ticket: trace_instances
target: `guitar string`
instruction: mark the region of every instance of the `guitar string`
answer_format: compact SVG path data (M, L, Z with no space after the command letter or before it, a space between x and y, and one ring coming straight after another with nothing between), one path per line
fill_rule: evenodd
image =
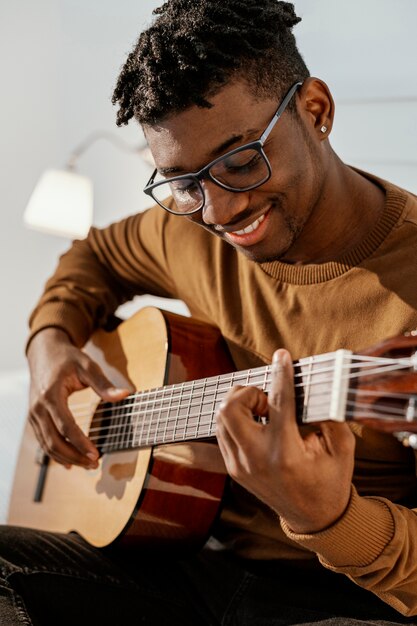
M151 423L153 415L157 413L160 418L163 412L167 410L162 401L157 406L156 402L152 411L143 411L141 406L135 406L136 410L133 412L124 412L121 416L123 419L131 417L142 417L144 423L147 422ZM188 418L191 419L198 416L202 417L204 414L201 410L196 414L181 415L179 410L182 408L180 403L175 404L171 402L171 412L176 410L176 414L172 417L167 416L163 419L163 423L167 420L175 420ZM222 397L218 398L219 392L211 399L207 399L202 403L196 402L191 406L195 406L202 408L206 405L221 402ZM321 397L330 398L330 391L324 393L312 394L312 396L317 398ZM398 397L398 394L394 395L386 392L380 392L379 396L383 395L388 398ZM407 399L414 394L404 394L401 399ZM117 429L121 424L116 424L106 429ZM356 393L357 389L349 389L348 393ZM317 408L321 406L317 401L313 408ZM108 410L109 411L114 410L113 404ZM362 396L366 395L366 391L362 390ZM83 423L79 423L79 427L83 427ZM228 390L223 390L219 393L224 393ZM116 405L116 410L121 408ZM107 428L103 427L102 432ZM322 405L327 404L324 401ZM91 418L91 414L88 416ZM372 391L370 395L372 396Z
M138 397L144 394L160 394L162 389L178 389L178 393L189 389L193 383L202 385L206 382L216 385L220 383L225 384L233 383L245 380L248 376L255 377L263 377L265 372L270 373L272 369L272 365L268 365L260 368L255 368L249 370L200 379L195 381L186 381L182 383L140 391L132 394L125 399ZM349 370L355 367L350 361L357 360L361 363L360 368L371 367L376 363L383 367L387 365L394 366L399 369L410 368L413 364L411 359L393 359L374 357L371 359L358 355L348 355L349 362L342 366L342 369ZM319 374L326 373L335 371L333 366L328 368L315 369L310 373L315 376ZM85 406L89 406L90 403L73 404L73 408L77 408ZM301 378L306 376L305 372L295 373L294 378ZM335 362L334 357L326 360ZM370 375L367 371L360 375ZM305 363L304 366L310 366L311 364ZM300 362L296 362L297 368ZM363 361L366 358L367 362Z
M189 403L187 414L181 414L180 411L183 407L180 403L171 403L170 409L163 404L157 405L150 411L137 407L137 410L130 413L125 413L120 416L123 418L135 417L138 420L148 423L152 423L152 419L156 414L163 425L168 421L175 419L187 420L190 421L205 416L204 407L209 405L222 403L223 397L216 397L200 402ZM316 401L308 407L308 415L311 415L329 405L331 397L331 391L311 395ZM372 398L377 396L382 400L401 400L408 401L414 394L392 394L388 392L371 392L368 397ZM404 413L403 409L396 412L392 404L373 404L371 409L391 412L391 413L400 415ZM107 432L118 429L121 425L118 423L112 425L104 426L99 426L91 428L90 433L99 430ZM352 404L358 407L370 405L359 400L353 401L347 400L347 404ZM88 425L91 420L88 420L83 423L77 423L80 427ZM355 388L349 388L346 393L356 393ZM199 409L196 414L191 411L194 407ZM111 419L115 416L109 415L107 419ZM366 391L360 395L366 397ZM171 417L168 416L173 413L176 413ZM167 413L166 417L162 413ZM109 412L113 409L109 408Z
M170 443L177 443L183 441L192 441L198 439L202 439L206 437L214 437L215 434L214 429L215 421L211 421L198 425L198 429L194 429L192 433L188 433L185 429L180 434L177 430L168 431L162 435L151 437L144 440L136 441L130 439L124 442L124 446L120 447L120 441L117 441L117 445L112 449L113 441L108 442L108 438L101 436L92 437L92 441L97 443L101 447L103 452L109 452L122 449L143 448L158 444ZM377 414L369 412L362 415L362 419L377 419L386 420L386 415L377 416ZM354 417L356 412L347 410L346 417Z
M212 419L216 412L214 408L207 412L201 412L186 416L178 416L181 421L186 420L186 424L178 426L178 420L162 418L160 421L168 424L165 430L165 432L171 435L171 432L181 430L181 435L191 429L195 434L197 426L197 432L199 435L199 429L208 425L213 426L215 422ZM385 412L386 408L382 405L373 405L371 409L365 404L365 409L368 411L365 415L362 410L359 417L371 417L377 419L386 419L390 416ZM99 434L96 440L105 439L108 443L119 437L119 433L113 436L109 432L112 427L105 429L99 429ZM152 443L155 439L155 435L157 432L150 419L149 424L149 428L146 433L146 443L149 444L152 435ZM354 411L346 411L345 416L357 416L357 409ZM347 404L357 408L357 403L348 400ZM308 414L311 420L315 418L314 411ZM170 430L169 423L175 422L175 428ZM401 411L399 412L391 411L392 414L398 415L402 415ZM317 418L321 417L323 413L318 413ZM208 416L211 418L207 421L203 419ZM93 441L95 436L90 434ZM190 422L195 419L197 423ZM382 410L379 414L377 409ZM147 417L146 413L143 417ZM114 428L118 428L117 424ZM92 429L92 433L95 429Z
M175 417L183 420L186 419L190 421L209 414L200 410L195 413L190 412L192 408L196 408L203 409L203 407L208 405L217 404L222 401L222 398L215 398L201 403L197 402L188 406L188 411L182 415L177 412ZM169 419L169 413L168 408L162 405L154 408L154 411L139 411L124 415L123 417L151 418L150 421L152 424L152 417L155 413L164 422ZM309 407L307 415L314 414L314 411L321 410L324 406L328 405L331 398L331 392L315 394L313 397L324 399L320 402L316 402ZM389 404L372 404L372 410L388 411L399 415L403 414L403 410L396 410ZM394 394L386 393L382 395L387 399L398 399L407 400L414 394L401 394L401 398L395 398ZM360 407L364 406L368 408L369 404L365 402L347 400L346 404ZM119 428L119 423L112 426L91 428L90 432L97 430L106 430L107 432L113 429ZM171 410L181 409L181 404L171 405ZM347 393L356 393L355 388L348 388ZM168 415L164 416L162 415L165 411ZM375 397L374 392L369 395ZM381 398L381 394L377 394Z
M181 400L187 400L190 396L183 393L185 388L180 384L157 388L147 391L137 392L120 401L116 402L110 405L119 408L130 408L135 406L138 398L141 403L141 408L156 401L155 396L163 396L160 401L168 401L171 396L168 395L170 391L177 395L181 396ZM343 381L355 378L379 374L406 368L395 363L395 365L386 365L366 373L356 372L342 378ZM206 382L204 395L208 395L208 393L217 393L219 390L219 382L224 385L227 385L227 390L231 389L231 384L237 383L236 379L225 381L220 381L213 379L201 379L201 387L203 387L203 382ZM318 385L322 385L333 382L333 377L329 377L304 383L295 383L294 388L312 387ZM72 404L71 407L73 414L79 417L87 416L88 413L77 413L77 409L93 406L95 402L90 402L83 405ZM109 408L105 406L97 410L96 414L108 412ZM269 366L262 375L264 381L266 371L268 377L272 372L272 367ZM256 381L246 381L247 386L256 386ZM196 398L199 397L198 392L191 395ZM214 388L212 392L208 390L211 384ZM252 378L256 378L261 375L251 375ZM344 369L348 370L352 367L345 367ZM316 373L313 371L312 376L314 377ZM270 378L265 382L270 383ZM241 379L247 379L247 375ZM102 405L110 404L103 402ZM147 399L143 400L146 395Z
M381 371L391 371L394 369L399 369L403 367L403 364L398 364L397 360L387 360L384 361L387 363L394 362L394 365L387 367L381 367L377 369L378 373ZM162 405L156 407L150 414L157 413L160 418L161 416L161 411L164 411L163 404L165 398L162 398L161 401ZM246 378L254 374L254 371L249 370L245 375L240 374L231 378L230 382L236 382L231 379L234 378ZM152 423L150 420L148 430L146 434L149 440L150 435L154 435L152 428ZM191 419L204 417L203 416L200 411L198 415L191 415L187 416ZM125 409L126 407L119 403L116 403L115 410ZM270 367L268 368L262 368L264 373L269 374L272 368ZM324 384L329 379L316 381L316 384ZM371 417L377 417L377 413L374 409L371 414ZM120 417L123 419L130 416L124 412ZM104 432L103 434L103 429L101 429L100 438L106 437ZM183 420L183 417L179 415L175 416L176 422L179 418ZM365 374L359 373L361 375L370 375L367 371ZM217 376L214 382L218 383L219 381ZM407 361L407 366L408 368L411 362ZM307 386L304 384L299 384L296 386ZM386 417L386 413L382 413L382 417ZM194 431L196 427L192 423L192 427ZM116 437L120 438L120 433L117 433ZM114 428L118 428L121 425L117 424ZM185 386L180 386L180 392ZM348 378L354 377L356 375L350 375ZM145 394L142 392L138 395L142 396ZM145 414L143 417L151 417ZM380 363L380 361L376 360L378 361L372 361L374 362ZM173 408L180 408L174 405ZM156 401L154 397L154 406ZM159 394L162 390L158 390ZM317 372L313 372L313 376L314 374ZM216 391L219 392L218 388ZM143 427L142 431L145 429ZM205 382L207 383L207 379ZM219 400L215 400L215 402ZM167 388L160 388L165 389ZM202 404L208 404L207 403ZM376 409L376 407L373 408ZM254 384L256 383L251 383ZM388 395L390 394L385 394ZM209 401L212 402L214 401ZM135 414L130 414L133 415ZM216 396L216 392L215 393Z
M123 401L105 407L106 403L102 403L104 408L96 410L95 415L98 416L116 410L124 409L124 411L121 417L126 418L136 416L147 408L149 401L141 402L139 406L135 399L134 403L128 404L129 403L122 404ZM191 394L174 397L161 397L158 403L153 398L153 409L150 413L152 414L166 410L164 403L169 400L171 404L171 410L180 409L183 402L188 402L191 397ZM217 389L210 392L213 397L209 397L209 394L196 394L193 396L195 403L189 403L190 408L196 406L200 407L218 400L217 395L224 394L230 389L225 389ZM322 392L316 393L312 392L308 398L327 397L331 391ZM73 413L78 419L91 418L91 411L87 413ZM321 381L313 382L311 386L315 384L322 385L329 381ZM271 379L266 378L266 385L269 385ZM256 382L251 382L248 386L256 386ZM389 393L385 393L385 397L394 397ZM136 409L130 412L126 411L130 408ZM356 392L356 389L349 389L350 392ZM201 403L200 398L206 398ZM363 389L361 393L367 393ZM80 420L79 426L83 426ZM297 387L304 386L299 384ZM177 404L174 400L178 400Z
M103 435L92 436L91 440L104 452L135 448L147 447L159 444L169 444L189 440L196 440L208 437L214 437L215 433L214 422L208 422L204 424L198 424L192 431L183 429L180 433L178 429L172 429L162 433L152 433L143 438L139 438L129 437L122 440L109 438ZM376 414L369 412L362 415L362 420L378 420L382 423L389 421L384 414L380 416ZM410 431L410 426L406 425L398 425L393 432L397 432L406 430ZM348 421L356 416L354 412L347 412ZM329 420L317 419L316 421L312 420L309 425L320 422L328 421Z

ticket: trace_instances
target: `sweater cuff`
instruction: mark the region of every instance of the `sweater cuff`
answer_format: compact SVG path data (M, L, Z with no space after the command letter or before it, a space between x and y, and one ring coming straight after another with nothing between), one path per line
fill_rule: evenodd
M91 333L88 322L86 322L85 315L74 306L68 303L58 302L49 302L44 304L35 313L30 321L30 327L31 331L26 344L26 354L31 341L35 335L44 329L52 327L59 328L66 332L69 336L72 342L78 347L82 347L88 339Z
M354 487L352 487L350 500L347 509L341 518L327 529L313 534L298 534L291 531L285 520L281 519L281 525L286 536L300 545L316 553L319 557L321 562L329 567L365 567L377 559L393 538L395 529L394 520L389 508L382 498L370 497L360 497Z

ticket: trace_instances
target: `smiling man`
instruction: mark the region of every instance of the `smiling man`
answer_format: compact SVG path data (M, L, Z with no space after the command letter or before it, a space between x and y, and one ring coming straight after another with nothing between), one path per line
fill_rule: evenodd
M342 163L328 142L334 119L334 104L326 83L310 75L296 47L292 29L299 21L291 4L274 0L170 0L157 10L155 22L143 32L120 73L114 94L119 126L134 118L143 128L157 166L144 191L157 203L153 208L101 230L95 228L62 257L32 316L28 355L32 377L29 419L43 448L55 462L95 470L100 464L98 448L77 427L66 401L72 392L90 385L107 403L124 398L130 392L116 387L81 349L96 328L105 327L119 304L141 293L183 299L194 317L219 327L238 370L274 362L270 397L254 387L234 388L217 412L217 438L230 479L221 514L208 545L196 555L177 558L95 549L77 536L10 528L0 531L4 595L0 599L0 615L6 624L143 623L155 625L234 624L272 626L284 624L417 624L417 484L414 453L390 435L356 424L326 422L328 411L323 406L316 430L305 435L296 427L292 360L343 348L354 350L417 327L417 200L411 193Z

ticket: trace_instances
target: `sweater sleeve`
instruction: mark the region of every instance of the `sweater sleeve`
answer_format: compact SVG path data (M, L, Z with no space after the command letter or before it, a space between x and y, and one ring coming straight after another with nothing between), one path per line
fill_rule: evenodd
M332 570L346 575L357 584L374 593L399 612L408 616L417 615L417 511L395 504L384 498L378 497L360 497L353 486L350 501L343 516L329 528L314 534L294 534L283 519L281 525L286 535L300 545L316 553L322 565Z
M127 218L104 229L92 228L87 238L81 241L75 241L72 246L60 259L54 274L47 282L43 293L30 318L30 333L28 344L37 332L47 327L57 327L65 331L76 345L83 346L95 328L103 327L119 305L143 293L165 297L177 297L176 289L166 256L165 241L166 212L156 207L147 211Z

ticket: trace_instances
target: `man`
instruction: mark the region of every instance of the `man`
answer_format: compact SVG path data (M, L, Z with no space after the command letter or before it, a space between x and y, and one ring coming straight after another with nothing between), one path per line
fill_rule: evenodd
M343 164L329 145L335 107L326 84L310 76L297 50L291 29L299 21L291 4L273 1L170 0L156 12L157 20L142 35L123 67L113 97L119 105L118 124L127 123L133 116L142 125L157 167L145 191L160 205L101 231L96 229L63 256L32 316L28 356L32 374L30 419L43 449L60 464L97 468L99 451L75 424L66 404L69 393L89 385L107 402L124 398L129 390L115 389L93 361L80 350L95 328L103 326L119 304L140 292L183 299L194 316L220 326L238 370L269 362L275 350L273 387L268 399L256 388L235 388L218 412L218 442L232 480L213 541L200 554L178 560L95 550L76 537L4 528L2 536L3 614L12 623L91 623L204 624L417 623L417 523L415 515L417 481L413 454L391 436L364 427L322 422L309 436L302 436L296 427L291 359L345 347L356 351L381 339L413 329L417 324L417 295L415 291L417 201L410 193Z

